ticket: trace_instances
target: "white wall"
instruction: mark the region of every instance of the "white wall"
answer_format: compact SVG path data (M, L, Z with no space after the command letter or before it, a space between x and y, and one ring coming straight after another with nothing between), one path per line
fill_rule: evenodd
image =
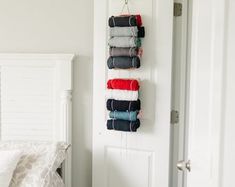
M74 64L74 78L73 109L73 187L91 187L91 150L92 112L92 71L93 67L92 63L93 35L93 0L7 0L0 0L0 52L14 53L18 52L31 53L29 52L40 53L75 53L79 55Z

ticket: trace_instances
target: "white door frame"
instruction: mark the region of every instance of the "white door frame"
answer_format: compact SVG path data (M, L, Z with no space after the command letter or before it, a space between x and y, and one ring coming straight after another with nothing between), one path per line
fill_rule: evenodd
M172 154L171 163L171 176L172 178L170 187L182 187L184 179L184 174L178 171L176 166L179 160L185 160L185 148L184 144L185 140L185 125L187 94L186 95L187 89L187 79L188 51L188 0L176 0L173 2L182 4L182 15L174 17L174 40L172 72L173 73L172 78L172 110L179 111L179 123L172 124L171 131L172 131L171 135L171 150Z

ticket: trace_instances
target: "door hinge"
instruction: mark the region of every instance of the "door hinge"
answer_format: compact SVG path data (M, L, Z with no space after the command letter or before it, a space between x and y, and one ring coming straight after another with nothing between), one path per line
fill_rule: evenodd
M171 113L171 124L174 124L179 123L179 112L175 110L172 110Z
M174 16L177 17L182 16L182 3L174 3Z

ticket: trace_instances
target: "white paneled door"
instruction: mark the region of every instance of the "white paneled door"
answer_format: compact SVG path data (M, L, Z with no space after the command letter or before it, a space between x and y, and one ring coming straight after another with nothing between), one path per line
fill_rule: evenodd
M223 174L221 170L223 162L221 157L223 149L221 149L224 127L225 124L222 123L224 111L223 107L223 103L225 99L223 94L225 86L224 73L226 66L225 50L226 48L226 32L224 32L227 26L225 23L227 18L225 18L227 9L226 5L228 1L222 0L215 0L205 1L201 0L197 1L189 0L190 8L189 10L191 14L189 18L190 22L189 33L190 37L189 48L188 84L189 88L188 91L187 116L186 124L187 128L187 133L185 141L185 162L190 161L191 172L185 170L184 175L185 173L184 187L229 187L221 184Z
M169 176L170 161L170 125L171 91L172 45L173 0L129 0L129 7L132 14L138 13L142 15L144 25L146 29L146 36L143 41L144 55L140 69L134 71L108 70L106 63L108 56L108 48L107 44L108 38L108 16L117 15L121 12L124 0L100 0L95 2L94 13L95 18L94 35L94 65L93 130L93 187L171 187L169 181L173 179ZM234 146L233 142L234 130L232 123L234 119L234 87L234 41L233 32L234 28L233 15L234 3L230 0L211 0L207 1L201 0L196 1L188 0L188 28L187 73L186 79L187 87L185 110L185 116L179 118L185 120L185 126L182 125L183 131L184 145L179 145L183 150L183 170L180 176L178 187L223 187L234 186L233 171ZM105 100L106 81L113 77L130 78L139 78L141 82L140 98L142 102L143 117L141 121L141 127L137 133L129 133L109 131L106 128L107 112L105 106Z
M99 0L94 2L94 66L93 129L93 187L168 187L169 183L170 137L170 121L171 99L172 43L173 0L130 0L128 1L131 14L141 14L146 31L146 36L143 40L143 48L144 52L141 64L141 68L137 70L108 70L106 62L108 57L108 18L112 15L119 15L125 2L124 0ZM141 126L137 133L129 133L114 131L108 131L106 127L107 113L105 105L106 100L105 96L106 84L107 80L114 77L119 78L136 78L140 79L141 88L140 91L140 98L142 102L143 117L141 120Z

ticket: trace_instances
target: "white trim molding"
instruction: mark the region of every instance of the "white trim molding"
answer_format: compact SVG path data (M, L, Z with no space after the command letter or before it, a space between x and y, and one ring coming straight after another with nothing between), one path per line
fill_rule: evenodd
M72 91L70 90L66 90L62 93L61 98L61 124L62 122L61 127L64 129L62 134L63 140L66 140L70 145L72 142L72 101ZM64 164L63 173L64 174L63 177L65 181L66 187L70 187L72 186L71 182L72 170L72 161L71 163L72 155L72 148L70 148L68 149L67 158Z

